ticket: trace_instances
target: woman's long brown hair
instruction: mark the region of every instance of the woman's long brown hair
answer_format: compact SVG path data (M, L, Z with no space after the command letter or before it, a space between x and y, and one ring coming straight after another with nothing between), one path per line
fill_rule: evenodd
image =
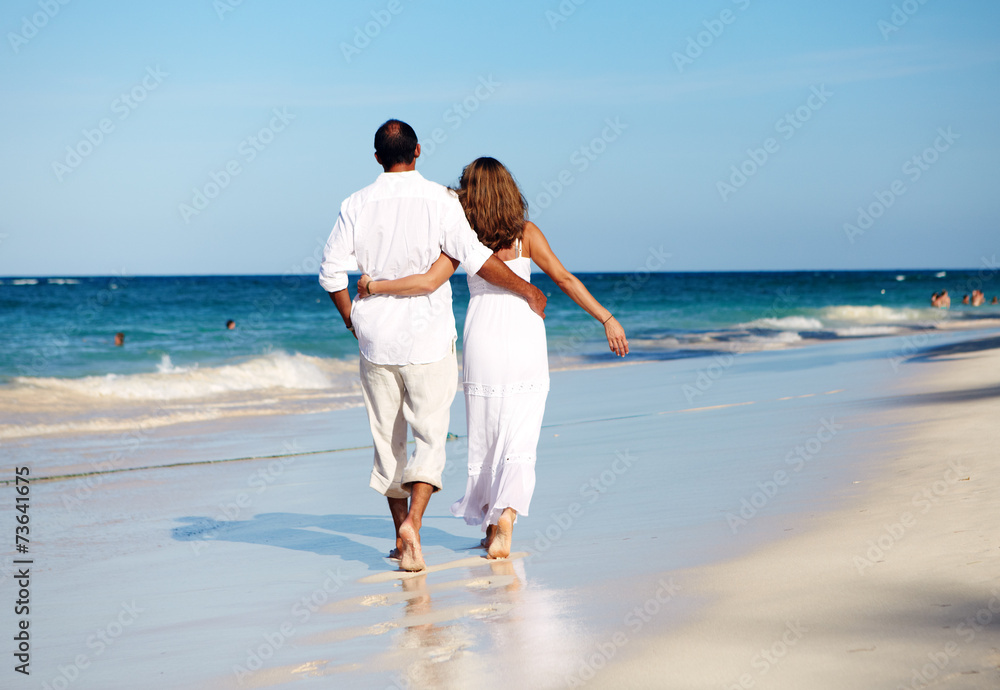
M522 236L528 209L527 202L510 172L496 159L489 157L480 157L464 167L457 193L470 224L484 245L495 251L509 247Z

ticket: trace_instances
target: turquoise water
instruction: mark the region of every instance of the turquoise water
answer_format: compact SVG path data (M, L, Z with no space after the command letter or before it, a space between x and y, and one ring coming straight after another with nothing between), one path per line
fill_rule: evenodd
M241 415L325 411L359 404L356 342L312 274L283 276L0 278L0 439L75 432L108 431L133 428L137 420L152 426ZM982 286L989 300L998 290L992 268L978 271L787 272L775 273L598 273L579 275L596 297L617 315L633 347L629 359L672 359L814 346L834 340L903 335L989 324L1000 315L1000 306L965 307L960 296ZM581 310L542 273L532 278L549 296L546 325L553 370L614 362L599 324ZM459 334L469 294L464 275L452 278ZM950 311L929 307L930 294L947 288L954 300ZM114 347L114 333L125 333L124 347ZM234 330L226 330L227 319L237 322Z
M312 276L224 276L220 277L109 277L0 279L0 382L8 383L16 377L72 378L157 372L186 367L209 367L238 363L279 352L328 359L354 358L357 349L330 301ZM960 296L983 284L988 299L999 290L989 270L984 271L727 273L579 274L592 293L615 313L633 343L636 356L688 356L732 341L772 348L823 339L892 334L1000 313L1000 306L962 307ZM551 353L557 358L609 359L601 328L540 273L532 278L550 296L546 324ZM468 297L464 275L452 278L459 333ZM954 299L949 312L929 308L930 293L947 288ZM114 332L126 333L125 347L113 348ZM228 318L237 321L235 331L224 328Z

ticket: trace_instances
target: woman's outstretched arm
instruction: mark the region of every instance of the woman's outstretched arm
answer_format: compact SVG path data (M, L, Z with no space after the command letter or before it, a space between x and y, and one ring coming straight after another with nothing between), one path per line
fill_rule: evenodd
M376 294L386 294L402 296L412 296L430 294L448 280L458 267L459 261L443 253L439 257L425 273L413 275L398 279L373 281L367 274L361 276L357 284L359 296L364 297Z
M619 356L623 356L629 352L628 342L623 328L614 316L594 298L581 281L566 269L555 255L542 232L534 223L526 222L523 239L531 259L572 299L591 316L603 324L610 349Z

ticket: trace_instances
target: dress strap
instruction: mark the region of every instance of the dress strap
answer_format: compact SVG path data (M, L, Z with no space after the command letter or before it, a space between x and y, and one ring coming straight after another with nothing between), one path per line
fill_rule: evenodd
M522 252L522 243L520 238L516 239L517 258L521 258Z

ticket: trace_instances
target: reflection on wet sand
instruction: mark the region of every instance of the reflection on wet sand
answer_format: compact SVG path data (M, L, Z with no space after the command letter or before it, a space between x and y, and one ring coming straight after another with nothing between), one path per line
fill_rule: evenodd
M296 669L292 676L325 676L334 670L327 666L351 639L383 635L392 638L387 650L371 659L337 659L359 663L362 675L375 674L386 681L381 687L419 690L463 688L561 687L582 655L580 634L566 613L569 594L528 580L523 552L508 559L461 558L431 567L420 573L385 571L359 580L373 587L368 593L324 605L320 611L331 622L353 620L354 626L334 627L300 638L300 644L324 648L331 658L320 665ZM342 665L336 671L348 670Z
M556 592L528 585L524 559L480 561L489 567L491 575L428 586L427 575L400 581L406 597L396 648L385 660L386 664L399 668L401 687L426 688L552 687L561 685L579 654L579 644L568 620L564 617ZM460 605L454 605L456 598L464 602Z
M427 583L427 575L401 581L402 588L409 596L403 607L402 631L396 641L400 661L404 663L402 674L412 688L451 688L455 680L455 662L461 665L462 653L474 644L474 636L461 617L461 611L457 611L452 607L435 607Z

